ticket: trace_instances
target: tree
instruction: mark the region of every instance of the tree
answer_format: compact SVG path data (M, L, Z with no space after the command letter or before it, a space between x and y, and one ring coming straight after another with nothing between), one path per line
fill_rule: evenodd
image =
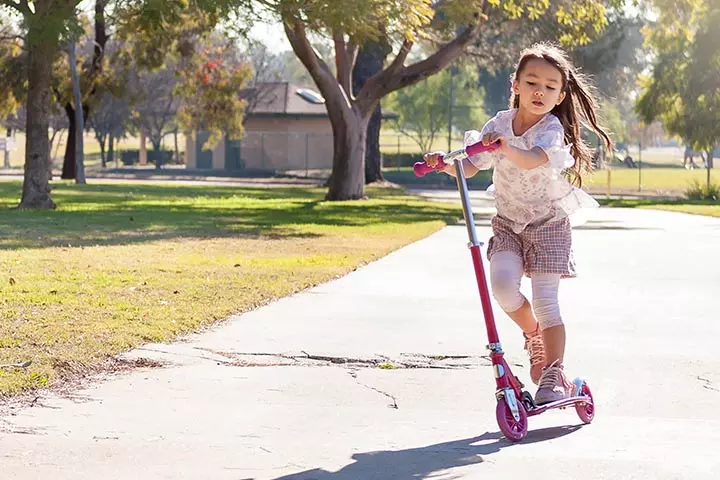
M12 25L0 25L0 119L5 119L13 115L20 105L23 96L22 79L22 66L24 62L22 59L22 38Z
M638 113L648 124L658 118L666 131L683 139L693 150L706 152L707 183L710 187L710 170L713 164L713 152L720 143L720 50L715 29L720 22L720 3L715 0L684 0L678 1L654 0L652 4L657 14L657 20L645 29L646 41L653 53L652 73L642 79L643 92L636 105Z
M369 79L382 71L385 60L391 52L391 47L386 42L369 40L364 43L359 50L356 63L353 69L352 79L353 85L353 94L357 95ZM382 119L381 106L378 104L372 114L367 127L365 163L365 183L369 184L383 180L382 169L382 156L380 149L379 141Z
M637 77L648 65L647 53L644 47L642 29L645 23L644 18L639 16L635 17L627 16L622 12L614 11L608 26L599 37L585 45L577 46L571 49L571 57L574 64L580 67L582 72L592 78L594 85L603 96L627 104L636 90Z
M152 145L153 151L160 152L163 138L175 130L175 123L180 103L180 97L175 94L177 79L174 66L170 65L157 71L145 72L134 70L127 76L126 94L131 106L131 112L132 123L136 130L146 134Z
M91 108L91 112L88 118L88 124L93 130L101 149L101 160L103 168L114 160L114 149L115 141L124 137L130 120L130 106L126 99L121 96L116 96L112 91L105 91L98 97L96 95L96 103Z
M76 162L76 142L69 139L75 139L78 134L79 123L86 123L90 110L90 103L98 90L103 71L106 46L109 37L106 30L105 9L106 0L95 0L94 17L94 37L91 43L92 55L86 55L80 58L80 65L76 67L78 71L79 82L82 86L81 91L82 116L76 114L76 104L71 87L70 94L58 90L56 93L68 117L69 129L61 178L79 180ZM74 68L71 64L70 71Z
M588 31L584 43L573 37L567 37L562 46L567 49L573 63L586 75L590 76L601 95L623 104L627 103L634 92L636 76L647 66L641 31L644 21L640 15L629 16L614 2L604 2L608 11L608 26L600 32ZM524 17L509 21L493 16L487 21L492 28L484 28L471 53L478 63L482 83L486 89L485 101L491 113L507 106L510 92L509 86L515 65L522 49L535 42L559 42L564 28L561 19L551 12L563 2L553 2L553 7L543 15L535 19Z
M0 0L0 7L13 14L21 17L24 30L22 41L27 58L25 64L27 125L26 130L26 151L25 170L20 208L54 208L56 204L51 200L48 170L49 160L48 118L51 105L51 88L53 65L59 53L60 39L77 16L76 9L81 2L77 0L59 0L38 2L30 0ZM124 0L115 2L112 15L118 20L118 32L119 36L151 39L152 47L134 52L139 54L148 53L152 54L167 53L168 46L183 45L182 39L170 34L176 29L200 25L208 32L219 22L248 0Z
M615 133L615 139L623 142L633 121L632 98L637 93L636 77L647 65L641 29L645 22L643 14L635 13L631 15L621 9L617 1L604 2L609 22L605 29L597 31L590 24L584 39L574 36L563 36L564 25L562 17L556 14L565 1L554 2L549 10L537 18L526 16L511 20L491 14L470 53L478 65L480 82L486 92L484 102L489 114L508 108L511 77L521 50L534 42L560 42L568 52L573 64L584 74L590 78L601 98L601 115L605 124Z
M73 16L79 0L58 0L51 2L31 2L27 0L0 0L0 5L4 6L22 17L27 32L24 38L24 45L27 52L27 67L26 71L27 89L27 102L26 149L25 172L19 208L56 208L51 198L48 171L49 141L48 134L51 91L52 67L58 51L60 35L66 28L66 24Z
M292 3L281 0L263 2L280 17L293 50L305 66L325 99L334 135L333 169L327 198L331 200L358 199L364 196L364 163L367 124L379 101L387 94L418 82L444 69L476 39L487 11L496 10L510 16L528 15L536 16L547 10L549 1L492 0L485 3L468 0L451 0L433 8L434 3L429 0L373 0L367 3L344 0L325 1L311 0L300 3ZM381 39L399 47L384 69L369 79L357 94L353 95L352 74L359 46L368 39ZM592 0L568 3L557 11L571 36L582 36L586 24L601 28L606 23L604 6L600 2ZM309 32L321 33L332 39L335 49L335 75L312 47ZM411 64L405 65L414 46L423 37L437 46L433 53Z
M246 101L239 95L252 75L252 70L249 64L232 62L232 58L223 58L223 53L228 49L216 48L203 52L183 69L180 81L173 92L183 99L178 114L178 120L182 128L187 131L205 130L210 133L209 142L214 144L226 135L235 139L242 135Z
M488 119L483 103L483 92L478 83L477 69L470 65L466 65L461 68L446 70L407 88L394 92L388 96L387 107L399 113L398 127L401 133L413 139L424 153L430 150L435 140L441 133L447 131L449 122L463 130L478 128ZM459 92L455 97L451 99L451 92Z

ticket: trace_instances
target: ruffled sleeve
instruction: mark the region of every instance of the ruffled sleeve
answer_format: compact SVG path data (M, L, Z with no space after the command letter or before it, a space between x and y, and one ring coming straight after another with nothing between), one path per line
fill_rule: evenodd
M533 146L541 148L545 152L548 157L551 167L559 172L571 167L575 164L575 160L570 153L571 145L565 145L565 133L562 125L557 117L550 115L550 120L542 125L535 137Z
M496 130L496 116L486 123L481 131L473 130L466 131L464 135L464 139L463 143L465 147L481 141L485 134ZM468 159L474 166L480 170L486 170L492 168L496 156L496 152L485 152L468 157Z

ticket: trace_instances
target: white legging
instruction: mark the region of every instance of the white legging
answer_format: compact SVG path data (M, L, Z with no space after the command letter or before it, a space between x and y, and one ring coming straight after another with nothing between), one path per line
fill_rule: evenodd
M520 293L521 280L523 275L523 262L521 257L514 252L502 251L494 254L490 261L490 276L493 295L502 309L508 313L518 310L527 299ZM534 273L531 278L532 292L532 306L541 330L557 326L563 325L558 302L558 291L561 274L542 274Z

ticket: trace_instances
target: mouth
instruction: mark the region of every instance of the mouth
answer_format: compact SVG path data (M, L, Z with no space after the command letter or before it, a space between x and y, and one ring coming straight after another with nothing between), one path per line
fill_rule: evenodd
M543 107L544 105L544 103L538 100L534 100L533 102L532 100L532 104L539 107Z

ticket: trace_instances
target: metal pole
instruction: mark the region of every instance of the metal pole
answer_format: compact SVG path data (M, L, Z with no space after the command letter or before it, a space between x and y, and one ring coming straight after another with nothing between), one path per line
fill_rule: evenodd
M639 171L638 182L638 191L642 191L642 139L640 139L639 142L638 166Z
M452 131L453 104L454 100L454 89L453 72L451 68L450 73L450 81L449 100L448 123L448 143L447 150L448 152L452 151L451 139Z
M400 157L401 143L401 139L400 135L397 135L397 154L395 160L395 168L400 167Z
M462 164L463 158L453 160L456 170L456 179L461 199L464 216L471 246L481 245L478 240L475 228L471 202L470 201L469 193Z

